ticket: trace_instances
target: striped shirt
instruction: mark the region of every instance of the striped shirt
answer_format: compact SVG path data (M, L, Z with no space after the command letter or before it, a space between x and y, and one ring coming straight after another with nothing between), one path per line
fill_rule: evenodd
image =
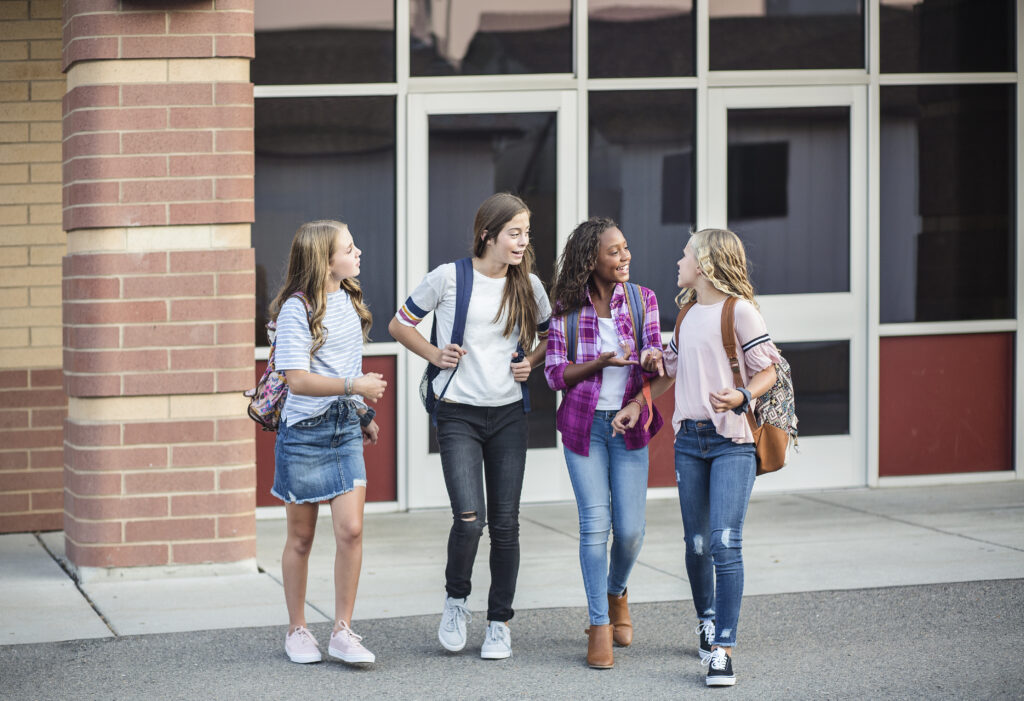
M323 324L327 341L310 359L312 340L305 307L300 299L292 297L283 304L277 319L275 365L278 370L302 370L329 378L356 377L362 375L362 352L363 340L359 318L345 290L341 289L327 295L327 306ZM317 397L301 395L289 391L282 416L287 426L322 413L340 396ZM353 394L349 398L362 403L362 397Z
M552 316L549 333L545 364L545 375L549 386L554 390L566 390L557 412L556 425L562 435L563 445L574 453L584 456L589 456L590 432L600 392L603 373L595 373L567 390L564 379L564 373L569 364L566 345L565 315ZM600 355L600 338L597 314L587 291L587 302L580 310L576 358L577 364L594 360ZM634 331L623 285L617 284L610 303L611 313L621 343L628 345L632 358L639 359ZM649 288L640 287L645 305L641 352L650 349L661 349L660 321L656 296ZM625 432L626 449L637 449L645 446L662 425L662 418L656 408L649 433L643 430L649 411L644 406L640 419L634 427ZM639 365L629 366L629 374L620 406L639 392L645 378L653 378L657 373L645 373Z

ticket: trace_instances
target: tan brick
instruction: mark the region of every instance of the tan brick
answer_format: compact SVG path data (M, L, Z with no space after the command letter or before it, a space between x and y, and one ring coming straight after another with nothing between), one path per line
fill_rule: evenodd
M0 328L8 326L16 327L37 325L58 326L61 322L61 312L60 307L48 307L44 308L36 307L16 309L0 309Z
M31 17L34 19L60 19L62 16L62 4L61 0L32 0L31 5Z
M43 79L52 78L61 74L61 61L18 61L16 62L0 62L0 81ZM5 33L18 26L7 24L5 28Z
M215 59L169 59L167 75L170 82L249 82L250 60L242 58L217 58Z
M218 417L222 416L233 417L243 414L248 403L248 399L243 396L232 394L204 394L202 395L186 395L169 397L171 418L180 419ZM218 436L219 441L224 439Z
M31 83L30 94L33 101L39 100L56 101L61 100L66 90L66 84L64 80L33 80ZM51 77L58 77L58 73Z
M249 248L251 245L251 224L220 224L211 226L211 246L214 248Z
M0 348L23 348L30 345L30 334L29 330L26 326L25 328L4 328L0 334Z
M58 224L62 222L62 209L61 205L48 205L34 204L29 206L29 222L33 224Z
M0 267L20 267L28 265L28 247L24 246L16 247L10 246L0 249Z
M60 279L61 271L59 267L31 267L29 268L13 268L5 271L0 278L0 287L21 287L35 285L45 285L50 284L55 280Z
M51 286L39 286L30 288L30 305L34 307L60 307L62 300L61 289L59 285Z
M61 143L34 143L32 144L12 144L0 149L0 163L60 162L61 160Z
M125 238L126 234L124 228L116 228L112 229L86 229L74 230L67 233L67 245L68 255L101 252L122 251L126 249Z
M0 185L0 200L15 204L26 204L60 202L61 197L61 186L57 184L26 184L24 185Z
M62 141L62 124L59 122L35 122L31 124L30 135L30 140L34 142L49 141Z
M61 332L62 330L60 326L44 327L35 326L30 329L31 345L34 347L61 347Z
M25 288L0 288L0 307L10 308L11 307L21 307L28 306L28 290ZM0 257L6 256L6 249L0 249Z
M6 165L0 166L0 183L6 184L11 183L23 183L29 181L29 164L15 164L13 165ZM5 240L10 232L4 231L1 240Z
M143 251L157 250L161 251L185 249L189 250L210 248L211 234L209 225L199 226L138 227L129 228L126 232L126 245L128 249Z
M142 60L94 61L77 63L67 71L67 89L70 90L80 85L97 85L110 84L117 85L133 83L162 83L168 81L168 61L164 60ZM212 82L213 77L202 77L196 80L185 80L175 77L172 82ZM248 80L248 65L246 66L246 80Z
M0 20L17 20L29 18L28 9L30 3L26 0L8 0L0 4Z
M62 59L62 41L58 39L50 40L34 40L30 42L30 55L33 60L44 59Z
M61 20L38 20L30 22L14 22L6 23L4 31L5 39L11 40L24 39L50 39L56 36L62 36ZM8 5L5 0L1 5Z
M28 58L28 42L22 41L0 41L0 60L6 61L25 60ZM0 3L1 8L10 3Z
M32 183L61 183L61 164L53 163L55 164L31 164L30 170Z
M108 398L68 398L68 414L70 419L106 422L118 422L165 419L169 417L168 397L112 397Z
M26 368L35 366L39 364L59 364L61 360L60 348L56 347L51 350L44 351L38 348L26 349L19 348L15 349L0 349L0 366L11 368Z
M53 101L40 101L36 102L16 102L8 103L0 114L0 122L23 122L44 121L59 122L61 118L61 111L59 102Z
M11 245L42 244L42 243L61 244L65 243L67 237L59 225L25 225L0 228L0 243Z
M66 247L59 245L43 245L30 247L30 265L60 265Z
M0 103L22 102L29 100L29 82L6 82L0 92Z
M29 127L28 123L0 123L0 143L16 143L28 141Z

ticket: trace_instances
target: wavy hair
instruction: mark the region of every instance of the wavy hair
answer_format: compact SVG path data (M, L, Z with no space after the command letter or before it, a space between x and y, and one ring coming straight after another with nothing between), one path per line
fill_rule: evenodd
M732 231L725 229L704 229L692 234L690 239L698 267L714 288L728 295L747 300L757 308L759 308L754 298L754 290L749 278L745 249L739 237ZM696 299L696 290L692 288L683 288L675 298L676 303L679 308Z
M598 258L601 235L609 229L617 227L616 222L608 217L591 217L577 226L570 235L563 251L558 260L551 293L552 305L555 314L564 315L582 307L586 302L588 286Z
M500 305L493 320L496 324L504 315L505 321L503 335L507 338L513 334L518 324L519 328L518 342L526 352L532 352L535 342L538 310L530 276L535 266L535 256L531 243L526 247L521 264L507 266L506 281ZM531 212L523 200L510 193L505 192L492 195L481 204L475 215L473 229L474 238L473 257L484 258L488 241L494 241L507 223L516 216L524 212L529 216Z
M318 220L301 225L294 236L290 251L285 281L269 307L269 317L276 321L282 306L295 292L303 292L312 307L310 318L310 329L313 340L310 351L310 358L326 343L326 331L323 326L323 320L326 313L326 282L330 272L330 261L334 254L337 235L347 229L347 224L333 220ZM346 291L359 318L364 341L369 341L369 330L372 324L372 315L363 299L363 294L359 281L355 278L347 278L341 281L341 288Z

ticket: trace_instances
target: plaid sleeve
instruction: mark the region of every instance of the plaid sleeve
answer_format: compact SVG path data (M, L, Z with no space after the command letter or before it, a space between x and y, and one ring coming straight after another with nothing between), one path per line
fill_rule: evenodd
M566 389L567 385L564 380L564 371L568 364L565 334L565 315L551 316L548 330L547 345L545 359L545 377L550 388L556 391Z
M641 288L644 299L645 307L643 337L643 347L641 350L655 349L662 350L660 320L658 304L655 293L651 290L647 288Z

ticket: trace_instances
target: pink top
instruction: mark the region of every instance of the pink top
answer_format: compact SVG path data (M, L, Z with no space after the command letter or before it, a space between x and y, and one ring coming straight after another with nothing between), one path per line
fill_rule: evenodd
M680 329L678 350L673 337L663 358L668 375L675 378L675 408L672 421L675 434L684 419L711 420L719 434L738 443L753 443L753 437L746 418L731 411L716 413L710 403L710 393L734 386L733 377L722 342L721 327L722 301L709 305L695 304L684 319ZM735 305L734 324L740 373L745 385L756 373L781 360L780 354L769 336L762 315L747 301L740 298Z

